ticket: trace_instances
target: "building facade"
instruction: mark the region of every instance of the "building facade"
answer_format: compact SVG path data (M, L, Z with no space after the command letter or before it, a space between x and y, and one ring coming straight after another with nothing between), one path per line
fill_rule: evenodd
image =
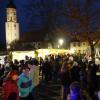
M10 44L14 41L19 40L19 23L17 21L16 8L16 7L11 0L10 1L8 5L6 10L7 14L7 19L5 23L6 31L6 44L8 50L10 48Z
M88 42L71 42L70 45L70 53L80 54L84 54L91 55L91 50L89 45ZM100 59L100 43L98 43L95 47L95 57L96 57Z
M73 53L77 53L84 54L90 53L90 47L88 43L89 42L71 42L70 45L70 51L73 51Z

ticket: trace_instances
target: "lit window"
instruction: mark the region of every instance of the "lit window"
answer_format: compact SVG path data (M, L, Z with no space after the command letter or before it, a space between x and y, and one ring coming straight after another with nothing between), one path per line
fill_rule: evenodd
M11 22L13 18L11 16L10 20Z
M16 25L14 25L15 30L16 29Z

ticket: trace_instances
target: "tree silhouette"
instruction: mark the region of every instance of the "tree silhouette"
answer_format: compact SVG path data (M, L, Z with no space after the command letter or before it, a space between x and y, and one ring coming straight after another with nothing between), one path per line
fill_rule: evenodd
M28 20L22 21L27 23L26 29L34 29L34 25L33 22L34 16L40 16L42 20L42 25L45 31L44 36L45 37L47 33L48 39L49 37L48 41L54 41L57 36L60 33L65 33L65 36L76 37L80 39L81 40L88 41L91 48L92 56L93 60L95 55L95 49L94 51L95 46L98 42L100 37L99 33L100 23L100 0L36 0L33 2L33 0L29 0L33 3L28 2L29 3L23 6L22 7L24 13L25 11L25 19L27 16L27 19ZM57 19L64 19L62 18L63 16L65 20L66 18L66 21L63 20L63 22L59 24L59 20ZM24 18L22 19L24 20ZM55 34L56 32L56 36Z
M55 31L54 32L55 29L55 14L53 13L54 1L52 0L47 1L41 0L40 5L41 3L41 6L46 10L44 12L40 12L40 15L44 17L46 17L46 21L44 26L45 32L45 39L47 42L52 44L52 46L54 46L54 42L53 44L55 37L54 39L55 35L55 32L54 34Z
M8 50L9 51L10 50L11 51L15 50L19 50L22 46L21 42L19 40L15 40L11 42L10 47Z
M70 24L67 24L69 25L63 27L61 30L62 31L64 31L66 35L73 37L77 37L81 42L81 40L83 41L87 41L89 43L91 50L91 55L93 59L94 62L95 58L95 46L100 40L100 29L99 31L100 25L100 0L76 0L78 1L70 0L66 0L66 8L64 5L62 8L62 12L61 14L65 16L66 16L67 19L70 20Z

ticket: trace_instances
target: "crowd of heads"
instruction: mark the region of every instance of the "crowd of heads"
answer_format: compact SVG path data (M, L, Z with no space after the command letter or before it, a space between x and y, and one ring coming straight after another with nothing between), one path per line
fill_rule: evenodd
M39 66L40 68L39 70L41 74L41 70L42 72L42 78L47 82L52 80L54 81L58 81L60 79L62 83L62 85L68 84L70 90L70 94L73 95L77 95L81 93L81 89L88 89L90 93L90 91L91 91L99 89L100 86L99 85L100 83L98 77L96 76L96 72L99 71L100 71L100 65L96 65L95 62L91 61L87 61L89 60L84 56L77 56L68 54L66 55L49 55L44 58L40 57L36 59L37 58L34 58L26 56L25 59L23 59L19 61L15 59L14 61L8 60L7 57L4 59L4 64L0 64L0 85L2 86L3 81L6 77L8 79L17 80L18 78L18 74L19 76L22 72L26 72L24 73L28 74L28 72L33 65ZM67 72L67 74L64 74L64 78L61 74L63 73L61 72ZM67 80L65 76L68 76L67 78L70 80ZM68 75L68 73L70 73L69 77ZM96 83L96 87L94 86ZM79 100L81 99L77 99L75 100ZM92 93L89 94L92 95ZM69 81L69 83L67 82ZM90 84L90 88L89 86ZM90 89L91 87L92 89ZM77 97L79 97L78 95Z

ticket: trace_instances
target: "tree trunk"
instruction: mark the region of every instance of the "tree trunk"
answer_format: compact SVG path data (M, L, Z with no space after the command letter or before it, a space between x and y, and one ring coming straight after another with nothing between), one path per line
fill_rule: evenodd
M91 53L92 61L95 62L95 46L92 44L90 44Z

